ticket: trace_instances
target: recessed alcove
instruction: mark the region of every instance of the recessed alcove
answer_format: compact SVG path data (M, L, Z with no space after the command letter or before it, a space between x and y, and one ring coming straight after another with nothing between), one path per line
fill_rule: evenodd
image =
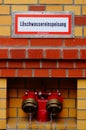
M76 130L77 122L77 86L77 81L76 79L56 78L8 78L7 83L7 126L7 130L16 129L22 129L24 130L32 128L32 130L49 130L51 126L51 125L50 121L46 122L39 122L35 119L33 117L31 124L30 124L28 115L24 113L21 107L22 103L22 98L24 95L25 90L29 89L34 91L39 90L41 90L43 86L44 88L45 86L46 90L52 91L55 90L56 92L58 88L61 92L64 99L63 104L63 108L61 112L57 115L57 118L52 121L52 129L55 130Z

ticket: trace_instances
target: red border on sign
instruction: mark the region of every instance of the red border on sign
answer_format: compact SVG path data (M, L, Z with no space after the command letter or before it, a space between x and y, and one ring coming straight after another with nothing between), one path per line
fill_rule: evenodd
M71 35L71 29L72 25L71 24L72 18L70 14L62 14L64 15L60 14L16 14L15 17L15 34L23 34L24 35L25 34L30 35L28 34L32 35L30 34L41 35L49 35L47 34L54 35L56 34L61 35ZM68 32L19 32L18 29L18 18L21 17L42 17L49 18L47 17L54 18L59 17L68 18Z

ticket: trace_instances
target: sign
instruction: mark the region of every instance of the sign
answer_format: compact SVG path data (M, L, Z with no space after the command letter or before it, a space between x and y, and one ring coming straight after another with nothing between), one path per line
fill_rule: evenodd
M29 11L31 12L25 12L27 13L21 12L17 12L13 13L12 26L12 37L17 38L17 37L22 38L22 37L27 38L44 38L42 37L47 38L60 38L58 37L64 38L64 37L68 38L73 37L74 20L74 17L72 12L33 12Z

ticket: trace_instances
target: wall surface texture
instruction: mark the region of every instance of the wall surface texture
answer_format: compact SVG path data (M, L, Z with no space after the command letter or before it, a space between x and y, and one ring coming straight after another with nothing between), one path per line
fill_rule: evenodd
M68 78L72 77L79 78L85 78L86 76L86 60L85 62L86 56L86 6L85 8L86 1L84 0L64 0L66 1L60 0L46 0L48 1L42 0L28 0L22 1L18 0L0 0L0 77L23 77L21 76L28 77L64 77ZM12 24L12 12L14 12L15 11L73 11L74 13L74 23L75 21L74 28L74 38L66 39L68 38L51 38L43 39L35 38L37 39L29 38L25 39L23 38L17 39L19 38L13 39L11 38L12 30L11 26Z
M0 104L0 129L6 129L6 120L7 116L6 114L6 110L8 106L6 99L7 97L7 78L13 77L14 78L21 77L19 78L25 77L46 78L76 78L77 82L77 130L86 130L86 98L85 93L86 89L85 85L86 81L86 31L86 0L0 0L0 78L1 76L0 83ZM64 38L48 38L44 39L40 38L25 38L27 39L21 38L17 38L15 39L11 37L12 31L12 12L14 12L15 11L73 11L74 13L74 38L68 38L70 39ZM18 88L14 90L18 93L21 92ZM9 106L9 110L13 111L13 113L16 109L14 106L14 111ZM9 114L10 116L15 116L16 112L12 115L10 111ZM11 106L12 99L10 99L10 104ZM69 107L66 112L70 111ZM10 87L9 92L12 91ZM66 95L68 90L67 88L66 93ZM71 95L68 92L69 96ZM9 96L11 97L10 93ZM74 98L73 101L75 101ZM19 96L18 94L17 97Z

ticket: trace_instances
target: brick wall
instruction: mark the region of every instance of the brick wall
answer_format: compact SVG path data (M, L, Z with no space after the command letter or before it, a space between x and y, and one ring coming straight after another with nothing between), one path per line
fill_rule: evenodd
M0 79L0 129L6 129L6 125L7 113L7 101L6 103L7 95L7 88L6 90L7 86L7 80L5 79Z
M12 77L16 78L17 77L34 77L61 78L76 78L77 84L77 129L80 130L86 130L85 124L86 122L86 108L85 104L86 100L85 91L85 86L86 80L85 82L86 74L86 1L84 0L51 0L23 0L25 1L17 0L0 0L0 78L1 76L0 83L0 103L3 105L0 105L0 113L4 113L4 115L0 114L0 129L5 129L6 127L6 119L7 117L6 110L8 107L6 103L7 103L6 97L7 89L7 78ZM52 39L38 39L40 38L34 39L29 39L31 38L23 39L12 39L11 36L12 12L15 11L73 11L74 13L74 20L75 24L74 29L74 38L68 39L63 38L63 39L60 38L56 39L50 38ZM72 90L71 85L70 86L70 91L68 87L63 93L63 87L62 91L63 95L67 100L65 101L70 100L70 99L74 102L75 102L75 98L71 99L70 92L73 96L76 92ZM12 90L10 86L9 91L9 97L10 101L11 96L16 96L15 99L19 98L19 93L22 93L20 89L13 87ZM75 110L72 110L69 108L65 110L67 111L66 116L70 117L73 115L72 112L74 112L74 116L75 118ZM14 112L14 117L18 109L14 107L12 110L9 106L9 116L13 116L11 112ZM14 125L16 124L16 120L15 119L15 123L10 122ZM65 97L65 93L69 97ZM63 117L65 109L62 113ZM60 122L58 121L58 124L62 123ZM12 92L10 94L10 89ZM25 119L24 121L28 122ZM63 129L66 127L62 127ZM14 94L10 95L12 93ZM19 128L23 126L19 125L21 126ZM1 79L4 78L6 79ZM64 84L63 80L62 81ZM17 91L17 96L16 94ZM8 101L9 104L9 99Z
M21 76L28 77L66 77L66 78L70 77L81 78L86 77L86 66L85 68L86 60L85 62L86 56L86 48L85 50L86 44L86 17L85 4L86 2L82 0L81 1L75 0L68 1L68 0L64 1L60 0L51 1L53 0L44 1L46 0L35 0L31 1L29 0L21 1L7 0L3 0L5 1L1 1L0 8L0 60L0 77L23 77ZM38 39L40 38L34 39L30 38L24 39L12 39L11 37L12 13L14 11L73 11L74 13L74 19L75 23L74 30L74 36L76 37L69 39L62 39L60 38L56 39L50 38L52 39ZM21 59L25 59L23 60L21 62Z
M40 0L39 1L37 0L30 1L30 0L28 2L28 0L21 2L23 1L6 0L5 1L1 1L0 10L0 15L1 13L0 20L1 18L0 23L0 35L2 36L6 36L10 37L11 35L11 24L12 20L11 13L14 11L73 11L75 15L75 26L76 24L74 31L74 35L77 37L85 37L86 35L85 31L86 29L85 24L86 26L86 16L85 5L84 5L86 2L82 0L81 1L71 0L70 1L66 0L65 2L63 1L57 0L59 1L55 0L54 3L52 0L48 0L47 2L43 0L42 1Z
M77 89L78 89L77 92L77 129L84 129L85 130L86 128L86 102L85 104L86 100L86 93L85 95L86 87L86 80L84 79L82 80L78 80L77 84L78 82Z

